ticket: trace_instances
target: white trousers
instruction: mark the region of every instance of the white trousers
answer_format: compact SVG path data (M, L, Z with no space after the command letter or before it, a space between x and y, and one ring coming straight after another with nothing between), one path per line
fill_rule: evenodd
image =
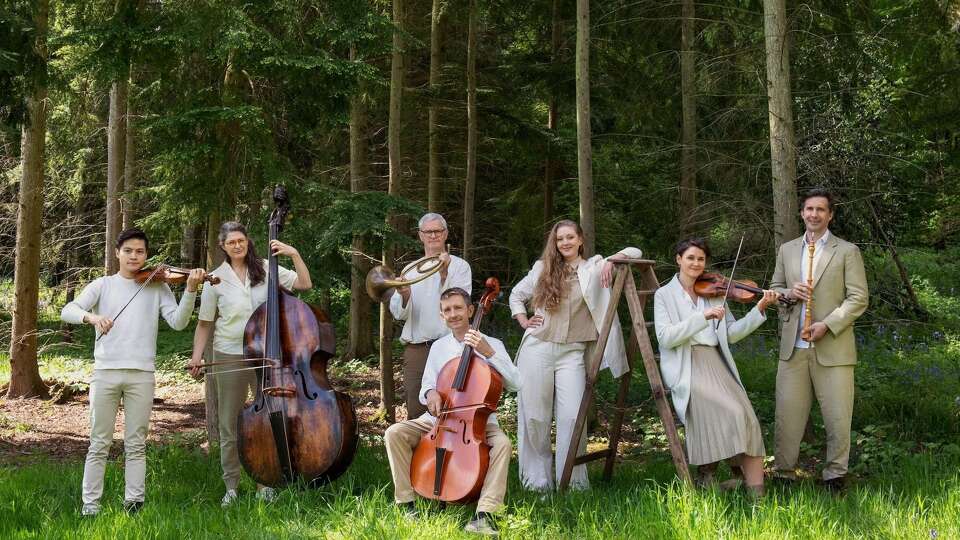
M560 480L571 437L581 403L585 386L585 359L586 343L557 344L540 340L533 336L526 336L518 353L517 362L522 381L518 401L518 445L520 478L524 488L540 491L552 490ZM574 489L589 489L586 465L579 465L573 468L570 487ZM556 420L556 460L551 447L551 432L554 416ZM587 437L585 428L580 438L578 455L585 453Z
M125 501L144 501L146 465L145 452L148 428L155 388L155 377L153 372L130 369L100 369L94 371L90 389L90 417L91 423L90 444L85 463L82 490L82 501L85 507L97 507L103 491L103 480L107 458L112 444L118 408L122 400L124 413Z

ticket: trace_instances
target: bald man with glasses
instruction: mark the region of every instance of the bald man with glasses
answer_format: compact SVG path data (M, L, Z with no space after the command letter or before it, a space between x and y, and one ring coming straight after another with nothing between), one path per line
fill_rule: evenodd
M442 215L435 213L427 213L418 221L418 235L424 250L424 256L440 255L441 270L421 282L405 287L397 287L397 294L392 296L389 307L394 319L405 321L400 339L404 344L404 363L403 380L407 411L407 418L417 418L427 410L420 402L419 394L425 366L432 343L451 332L442 319L439 306L441 293L450 288L458 287L471 294L472 273L469 264L461 258L446 253L445 248L448 235L448 224ZM413 269L406 277L413 280L422 275Z

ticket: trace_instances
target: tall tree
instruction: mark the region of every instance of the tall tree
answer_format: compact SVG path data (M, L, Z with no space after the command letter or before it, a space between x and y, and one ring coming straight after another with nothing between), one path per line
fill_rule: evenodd
M543 221L546 225L553 220L555 183L559 168L559 162L555 155L556 150L552 144L558 134L558 92L555 84L551 81L549 90L547 127L550 132L551 141L548 148L544 174L544 194ZM558 73L559 55L561 37L560 0L553 0L551 12L551 65L553 74Z
M682 132L680 194L680 212L683 231L688 234L693 232L693 218L697 203L696 166L696 124L695 50L696 34L695 9L693 0L682 0L681 35L681 56Z
M404 29L404 7L403 0L393 0L393 24L391 69L388 132L388 191L390 195L399 195L401 181L400 170L401 109L403 96L404 74L403 35ZM387 305L381 302L380 307L379 345L381 405L389 422L395 422L392 346L393 332L393 320ZM394 250L385 241L382 256L382 264L391 266L394 262ZM396 220L394 216L388 216L392 228L395 228ZM409 380L403 384L412 384Z
M439 203L441 187L440 176L438 109L438 98L441 66L442 62L442 21L444 16L445 4L444 0L433 0L431 16L431 37L429 83L430 95L430 103L428 113L429 154L428 159L428 211L437 213L440 209Z
M799 235L796 180L797 176L795 137L792 107L792 96L790 82L790 58L785 0L763 0L767 79L769 132L771 151L773 204L774 208L774 240L776 246Z
M594 192L592 170L591 122L590 101L590 0L577 0L576 80L577 124L578 168L579 184L580 223L584 234L584 257L592 256L595 250L596 235L594 205Z
M27 73L28 83L25 102L26 114L22 127L21 154L22 173L18 206L14 280L14 301L10 347L11 378L7 398L47 396L47 389L40 376L37 361L37 312L39 292L39 274L44 181L46 123L48 110L47 91L48 34L49 0L38 0L32 3L34 34L29 55L31 62Z
M132 87L132 71L131 79L128 83L128 96L126 109L124 162L123 169L123 191L121 208L122 216L122 228L127 229L133 226L134 222L137 218L136 206L134 201L136 156L135 145L135 132L132 121L133 115L133 104L129 94Z
M475 195L476 191L477 135L476 75L476 62L477 4L476 0L469 0L469 11L466 76L467 80L467 157L466 178L464 192L464 214L463 247L462 257L466 260L470 260L473 248Z
M351 291L348 345L345 358L363 358L373 353L373 346L371 337L370 302L365 290L365 276L368 265L363 254L366 247L364 234L354 234L352 239L350 272L351 276ZM366 180L369 174L368 155L367 114L363 92L359 91L351 97L350 110L350 191L356 194L366 190ZM352 60L356 60L356 50L353 46L350 52Z
M126 145L126 115L127 93L128 86L126 77L120 77L112 83L110 93L108 132L106 211L106 224L104 262L105 270L108 275L117 272L119 263L114 254L114 241L122 228L121 199L123 184L124 160Z

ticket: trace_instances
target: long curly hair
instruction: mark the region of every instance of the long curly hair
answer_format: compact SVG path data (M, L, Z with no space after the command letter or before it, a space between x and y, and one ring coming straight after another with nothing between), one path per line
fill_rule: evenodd
M532 302L533 308L543 308L548 311L554 310L560 303L566 293L566 280L571 272L562 255L557 248L557 230L562 227L573 228L582 241L583 231L579 224L571 220L562 220L554 224L547 236L541 258L543 265L542 271L535 286ZM583 255L583 245L581 244L578 254Z

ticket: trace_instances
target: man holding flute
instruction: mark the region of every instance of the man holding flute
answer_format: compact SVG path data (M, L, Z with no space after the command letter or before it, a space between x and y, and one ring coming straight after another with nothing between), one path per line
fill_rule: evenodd
M801 216L806 229L802 236L785 243L779 248L771 289L798 301L794 306L781 309L779 362L776 388L775 477L795 480L800 445L815 394L823 415L827 437L826 461L822 474L825 487L834 492L841 492L845 486L850 447L850 433L854 399L854 370L857 360L853 323L868 307L868 290L863 261L858 247L831 234L828 228L834 214L834 198L828 190L812 189L801 197Z

